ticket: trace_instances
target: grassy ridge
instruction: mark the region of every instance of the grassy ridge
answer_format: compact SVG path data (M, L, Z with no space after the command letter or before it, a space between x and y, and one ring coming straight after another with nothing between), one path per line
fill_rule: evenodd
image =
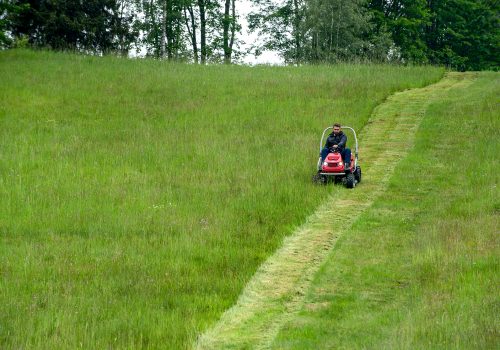
M334 119L361 129L374 106L394 91L428 84L443 75L440 69L413 67L357 66L282 68L177 65L145 60L139 61L23 51L0 52L0 235L0 346L7 347L66 348L129 348L184 347L236 299L242 287L265 257L277 247L283 238L319 204L327 191L343 190L313 187L308 180L315 164L319 132Z
M498 214L499 206L498 185L499 123L498 96L500 92L500 81L498 73L480 73L472 85L448 91L446 98L431 105L419 130L415 149L399 166L385 195L356 222L353 229L339 240L329 259L316 276L300 316L283 328L274 345L279 349L312 349L329 348L350 349L383 348L406 349L493 349L498 347L500 325L498 318L500 307L497 289L499 268Z

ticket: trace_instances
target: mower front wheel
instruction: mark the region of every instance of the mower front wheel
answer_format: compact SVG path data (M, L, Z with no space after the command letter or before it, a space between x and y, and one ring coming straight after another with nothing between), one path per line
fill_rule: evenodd
M347 173L345 180L345 184L346 188L354 188L355 186L355 178L354 174L350 173L348 175Z
M315 174L312 179L315 184L325 185L327 184L327 180L326 176L318 174Z

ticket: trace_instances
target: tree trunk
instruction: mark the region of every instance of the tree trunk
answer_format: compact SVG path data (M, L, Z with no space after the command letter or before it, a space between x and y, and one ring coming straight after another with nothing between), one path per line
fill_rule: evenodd
M230 10L231 0L225 0L224 16L223 21L223 41L224 59L224 63L229 65L231 57L231 53L229 47L229 30L231 22L230 15Z
M206 38L206 13L205 0L198 0L198 5L200 13L200 37L201 59L201 63L205 65L207 57Z
M300 16L300 12L298 0L293 0L294 10L293 16L294 16L293 22L293 26L295 46L295 56L296 64L299 64L301 59L301 48L300 27L300 23L301 19Z
M174 25L177 26L177 21L174 22L175 15L174 12L174 5L172 0L165 0L166 16L166 52L168 60L172 60L174 57L174 51L178 45L176 38L175 30Z
M342 2L340 2L338 12L337 28L336 35L336 55L338 59L339 53L339 48L340 30L341 17L342 7Z
M127 56L128 54L128 48L129 47L125 48L125 41L123 29L124 26L123 21L123 14L125 6L124 1L125 0L121 0L119 6L120 11L119 18L119 46L118 50L119 50L121 56Z
M173 44L174 48L174 55L175 60L179 60L180 56L179 51L181 43L182 38L181 37L182 29L182 25L179 19L182 15L180 12L179 8L176 7L175 12L176 19L175 24L175 31Z
M232 0L232 20L231 33L231 37L229 45L230 53L230 62L232 59L233 47L234 43L236 28L236 18L235 1L237 0Z
M155 5L153 0L150 0L149 7L151 24L153 33L153 53L156 58L160 58L160 49L158 39L158 30L156 20Z
M196 34L196 22L193 9L191 5L184 7L184 17L187 30L190 37L191 42L193 51L193 58L195 63L198 63L199 59L198 54L197 39ZM188 20L188 16L186 12L186 8L189 13L190 20L189 18ZM191 25L190 27L189 21L191 21Z
M161 46L161 50L160 55L162 59L165 55L166 48L167 32L167 0L163 0L162 13L163 13L162 20L162 27Z

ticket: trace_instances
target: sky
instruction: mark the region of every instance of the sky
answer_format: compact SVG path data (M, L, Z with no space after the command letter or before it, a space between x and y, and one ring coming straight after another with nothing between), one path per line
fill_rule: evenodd
M252 6L249 0L236 0L236 10L239 17L239 21L242 26L242 30L239 35L241 40L247 43L241 47L243 49L249 48L258 38L257 34L255 33L252 34L248 33L248 25L246 17L252 10ZM278 56L277 52L269 51L264 51L257 59L252 55L248 55L242 60L248 64L283 64L283 60Z

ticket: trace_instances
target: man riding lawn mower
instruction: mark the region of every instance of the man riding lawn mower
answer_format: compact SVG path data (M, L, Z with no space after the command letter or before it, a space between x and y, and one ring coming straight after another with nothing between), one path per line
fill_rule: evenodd
M331 127L327 127L323 132L320 144L320 155L318 163L318 171L313 178L313 182L326 184L332 179L335 183L342 182L348 188L354 188L357 183L361 182L361 169L358 164L358 141L354 129L346 126L341 127L341 125L337 123ZM347 129L353 132L355 143L355 152L353 156L350 149L346 147L347 143L347 136L343 133L342 128ZM326 143L323 148L323 142L325 134L330 129L334 129L328 136Z

